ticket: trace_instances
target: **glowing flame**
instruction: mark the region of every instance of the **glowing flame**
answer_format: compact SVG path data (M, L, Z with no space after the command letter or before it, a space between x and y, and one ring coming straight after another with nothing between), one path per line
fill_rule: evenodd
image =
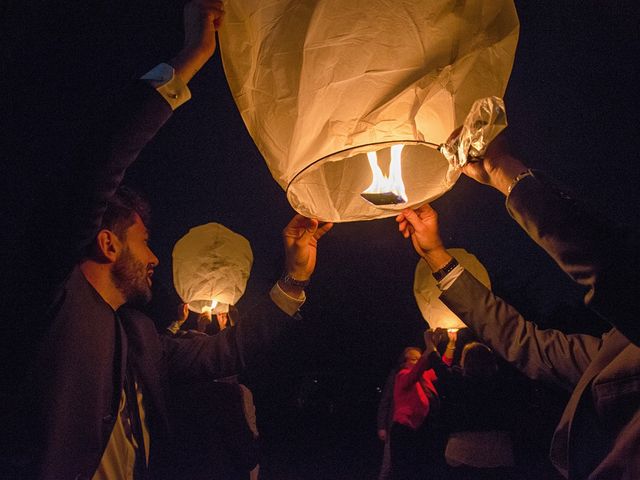
M402 178L401 159L401 155L404 145L400 144L391 146L391 159L388 177L383 174L378 164L377 155L375 151L371 152L367 152L367 155L373 176L373 180L371 184L363 193L373 193L377 194L391 192L399 196L406 202L407 198L404 185Z
M460 329L456 328L450 328L446 330L448 331L446 332L452 333L456 332Z
M218 305L218 301L214 299L212 299L211 304L212 305L203 307L203 313L206 312L210 312Z

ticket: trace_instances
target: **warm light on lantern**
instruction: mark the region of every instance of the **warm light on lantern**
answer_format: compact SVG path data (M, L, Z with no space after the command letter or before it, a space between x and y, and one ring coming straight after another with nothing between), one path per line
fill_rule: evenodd
M214 299L212 299L211 304L207 306L204 306L202 310L202 313L209 312L213 311L216 307L218 305L218 301Z
M453 332L466 327L465 323L439 299L441 292L426 262L421 260L417 263L414 280L414 294L422 316L432 329L443 328L449 332ZM491 285L489 275L487 271L478 259L472 254L463 249L447 249L450 255L458 260L459 264L489 289Z
M190 310L196 313L210 312L214 314L228 311L229 305L234 305L244 293L252 264L253 256L249 243L246 238L217 223L209 223L194 227L175 244L172 254L173 262L173 278L176 291L182 300L188 304Z
M294 210L306 216L334 222L362 221L394 216L404 208L416 207L434 200L451 189L460 175L460 166L436 150L464 120L477 99L504 95L518 40L519 24L514 0L451 0L402 2L402 8L389 9L389 1L346 2L342 0L272 0L244 0L225 4L225 28L220 30L220 51L228 84L248 131ZM387 181L405 183L403 188L388 186L382 175L394 154L399 155L402 144L402 179L399 160L389 169ZM372 184L370 171L380 175Z
M389 166L389 175L385 177L378 163L377 153L374 151L367 152L367 156L373 177L372 184L361 194L365 199L376 205L405 203L408 201L402 177L402 170L401 155L404 145L402 144L391 145L390 151L391 153L391 160Z

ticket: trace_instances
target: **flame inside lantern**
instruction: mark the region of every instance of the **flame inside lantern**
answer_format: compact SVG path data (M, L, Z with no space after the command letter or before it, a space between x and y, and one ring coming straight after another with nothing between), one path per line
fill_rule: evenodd
M401 154L404 144L397 144L390 147L391 159L389 166L389 175L385 177L378 163L377 153L374 151L367 152L367 156L373 177L373 180L370 186L362 192L363 198L377 205L405 203L408 201L402 177L402 171Z
M207 306L204 306L202 310L202 313L208 312L212 312L216 307L218 305L218 301L214 299L212 299L211 304Z

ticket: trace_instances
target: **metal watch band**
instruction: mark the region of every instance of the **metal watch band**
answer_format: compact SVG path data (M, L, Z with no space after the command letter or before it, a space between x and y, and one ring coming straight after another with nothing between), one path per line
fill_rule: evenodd
M452 258L444 267L432 273L433 276L437 282L441 281L443 278L457 266L460 264L455 258Z
M285 271L280 278L280 281L287 285L304 288L305 287L309 285L310 281L310 279L304 280L298 280L292 277L287 273Z

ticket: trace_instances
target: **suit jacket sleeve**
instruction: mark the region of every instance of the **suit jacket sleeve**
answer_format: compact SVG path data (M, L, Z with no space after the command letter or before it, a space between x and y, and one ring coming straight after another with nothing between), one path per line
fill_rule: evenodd
M519 182L507 199L507 208L510 214L538 245L542 247L558 264L568 274L578 283L588 287L584 302L624 334L633 343L640 346L640 324L637 320L636 297L640 281L640 255L637 247L640 242L640 233L624 226L614 224L602 216L595 209L575 200L557 186L542 173L536 172L535 177L528 177Z
M464 271L461 275L439 298L491 348L530 378L550 381L570 391L574 387L593 357L598 351L602 342L600 338L587 335L568 335L556 330L541 330L533 323L525 320L513 307L494 295L468 272Z
M284 343L287 334L298 321L281 310L269 298L265 298L241 319L238 325L224 330L216 335L179 338L163 335L161 338L171 378L194 379L219 378L237 374L246 369L269 366L274 350Z
M99 228L107 205L122 181L127 169L135 160L140 152L172 114L171 108L158 92L145 82L137 80L125 90L101 123L94 127L94 133L89 138L83 139L69 164L71 169L60 178L50 184L36 210L25 237L29 263L38 267L39 271L30 276L29 281L33 281L33 277L43 279L40 292L45 294L48 287L57 285L66 278L75 263L80 260L84 249L91 243Z

